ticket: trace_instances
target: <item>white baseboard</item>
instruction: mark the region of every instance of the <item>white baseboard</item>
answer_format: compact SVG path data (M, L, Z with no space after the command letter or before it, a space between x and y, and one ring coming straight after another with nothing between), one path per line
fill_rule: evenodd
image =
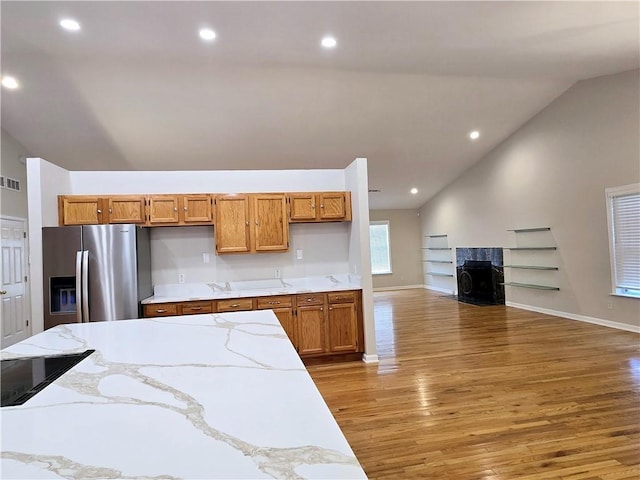
M457 294L455 290L446 289L425 284L422 287L429 290L435 291L452 295L453 295Z
M559 311L522 304L506 301L505 305L512 307L560 317L608 327L632 332L636 333L640 333L640 326L636 326L618 322L586 316Z
M378 363L379 359L377 354L365 354L367 353L363 354L362 361L365 363L371 364L374 363Z
M392 291L397 290L414 289L418 289L423 288L423 284L419 284L415 285L405 285L401 286L383 287L379 287L373 288L373 292L380 291Z

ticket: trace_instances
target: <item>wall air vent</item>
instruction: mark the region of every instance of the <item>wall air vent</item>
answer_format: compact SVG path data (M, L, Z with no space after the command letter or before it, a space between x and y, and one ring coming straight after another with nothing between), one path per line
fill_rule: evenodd
M20 181L13 179L8 177L0 176L0 188L11 190L19 192L20 190Z
M369 189L368 192L371 193L379 193L382 191L379 189Z

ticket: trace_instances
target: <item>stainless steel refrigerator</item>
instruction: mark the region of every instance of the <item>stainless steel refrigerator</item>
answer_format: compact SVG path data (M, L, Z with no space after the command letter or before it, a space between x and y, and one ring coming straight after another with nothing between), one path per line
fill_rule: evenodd
M135 225L123 224L56 227L44 227L42 232L44 297L44 328L47 329L60 324L140 318L140 300L152 295L149 231Z

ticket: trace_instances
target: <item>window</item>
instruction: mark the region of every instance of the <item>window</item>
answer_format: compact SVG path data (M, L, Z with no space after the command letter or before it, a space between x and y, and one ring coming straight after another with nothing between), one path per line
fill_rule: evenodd
M370 222L370 234L371 262L372 274L392 274L391 267L389 232L389 222L387 221Z
M611 253L612 289L613 294L640 298L640 183L626 186L606 189L610 252Z

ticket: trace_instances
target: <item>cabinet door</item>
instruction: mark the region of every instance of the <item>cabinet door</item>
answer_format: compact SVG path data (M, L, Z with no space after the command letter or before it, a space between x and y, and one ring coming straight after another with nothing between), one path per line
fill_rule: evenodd
M216 215L215 238L216 242L216 250L218 254L248 252L251 250L250 245L249 222L249 198L245 195L222 195L216 197L215 201Z
M357 351L357 342L358 336L356 307L355 303L329 304L328 320L329 340L329 350L332 352L353 352Z
M297 193L295 194L288 194L289 202L290 214L289 218L291 222L302 221L311 221L316 220L317 216L316 201L316 195L312 193Z
M211 196L204 194L196 194L192 195L181 195L182 205L182 223L187 224L212 224L212 205Z
M344 219L347 214L346 201L344 192L337 192L333 193L329 192L327 193L319 193L320 209L320 219L328 220L333 219Z
M297 308L298 330L298 350L300 355L318 354L326 352L325 331L325 314L323 306L303 306Z
M291 342L297 350L298 346L296 331L296 324L295 319L292 308L274 308L273 311L285 331Z
M145 198L142 196L116 196L107 198L108 206L107 214L108 216L108 223L145 223L146 219L145 208Z
M179 220L179 201L177 195L149 195L149 224L178 224Z
M59 221L59 225L63 226L68 225L93 225L103 223L102 201L99 197L89 196L58 196Z
M251 195L253 202L254 230L254 249L256 252L265 251L284 251L288 249L288 223L286 209L286 199L285 195L263 194Z

